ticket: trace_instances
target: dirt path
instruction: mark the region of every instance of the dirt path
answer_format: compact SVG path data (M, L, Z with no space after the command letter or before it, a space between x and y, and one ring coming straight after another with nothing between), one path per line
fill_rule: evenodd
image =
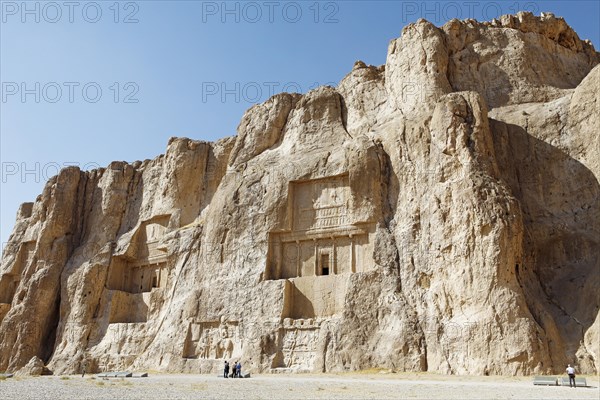
M102 379L90 376L47 377L29 378L10 378L0 382L0 399L107 399L111 398L128 399L264 399L396 399L400 398L419 399L443 398L448 399L600 399L598 377L587 377L588 383L595 387L573 389L566 387L537 387L532 385L532 378L510 377L463 377L426 374L371 374L309 375L262 375L247 379L226 379L203 375L152 375L148 378L126 379Z

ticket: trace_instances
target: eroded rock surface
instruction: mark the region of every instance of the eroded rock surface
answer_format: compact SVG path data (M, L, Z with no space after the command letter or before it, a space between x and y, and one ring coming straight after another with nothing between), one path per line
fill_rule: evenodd
M139 369L215 373L225 359L242 362L245 371L342 371L376 367L461 374L521 374L561 372L567 362L578 364L581 372L596 373L600 370L599 257L600 222L599 55L560 18L522 13L486 23L452 20L439 29L423 19L404 28L402 36L390 44L386 66L374 67L358 62L337 88L322 87L305 94L280 94L246 111L236 136L212 143L172 138L164 155L138 163L113 162L106 168L85 172L69 167L50 180L36 202L23 204L2 260L0 280L0 370L16 371L36 357L56 373L110 369Z

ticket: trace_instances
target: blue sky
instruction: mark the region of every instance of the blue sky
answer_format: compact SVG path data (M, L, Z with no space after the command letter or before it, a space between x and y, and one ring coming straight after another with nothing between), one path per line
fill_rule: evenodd
M564 17L582 39L589 38L598 49L600 10L598 1L347 1L114 1L78 2L4 1L0 1L0 79L2 86L0 109L0 155L2 170L0 185L0 239L3 247L10 234L19 203L34 201L46 181L64 165L76 164L86 169L107 165L112 160L132 161L153 158L164 152L169 136L182 136L211 141L234 134L243 112L252 105L282 90L305 92L319 85L337 83L359 59L374 65L384 64L389 41L399 36L403 26L422 17L440 26L453 17L486 20L519 10L548 11Z

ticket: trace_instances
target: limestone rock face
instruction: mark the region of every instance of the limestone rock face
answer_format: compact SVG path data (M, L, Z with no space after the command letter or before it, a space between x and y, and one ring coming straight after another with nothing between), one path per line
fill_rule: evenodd
M490 107L521 103L548 101L564 96L566 89L574 88L600 60L592 45L579 39L577 35L566 23L563 19L559 19L550 14L545 14L538 18L529 13L520 13L515 16L507 15L490 23L478 23L471 20L465 21L452 20L442 27L448 41L449 55L449 79L453 90L474 90L482 94Z
M423 118L425 114L430 113L437 99L443 95L452 91L448 76L449 51L444 32L426 20L420 19L417 23L408 25L403 29L401 37L391 42L388 49L385 82L391 103L408 119L419 120Z
M379 113L385 108L387 97L384 82L384 66L377 67L371 66L367 66L363 63L359 61L355 65L353 69L340 83L337 88L344 102L344 120L347 132L352 136L366 133L377 123Z
M131 369L215 373L225 360L242 362L244 371L339 371L381 367L402 371L432 371L456 374L523 374L561 372L567 362L576 363L582 373L596 373L600 370L599 257L600 220L599 55L560 18L522 13L490 22L450 21L440 29L423 20L404 28L402 37L391 42L386 66L374 67L358 62L337 88L321 87L306 94L280 94L246 111L236 136L212 143L172 138L164 155L141 162L113 162L106 168L85 172L69 167L50 180L36 202L22 204L0 268L0 370L17 371L36 357L55 373L119 369Z
M269 148L273 146L280 138L283 129L287 121L288 115L300 96L297 94L282 93L274 96L266 102L255 106L249 109L243 117L238 129L238 137L232 150L231 161L240 164L245 162Z

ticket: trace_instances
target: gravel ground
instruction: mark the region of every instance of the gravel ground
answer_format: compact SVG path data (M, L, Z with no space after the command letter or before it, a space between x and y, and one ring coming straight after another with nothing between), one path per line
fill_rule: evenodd
M439 398L444 399L600 399L598 376L587 376L588 385L593 388L537 387L532 385L532 377L464 377L408 373L404 374L367 374L311 375L307 374L289 375L261 375L246 379L226 379L203 375L151 374L149 378L103 379L92 376L78 376L15 378L0 380L0 399L145 399L298 399L396 399L400 398L421 399Z

